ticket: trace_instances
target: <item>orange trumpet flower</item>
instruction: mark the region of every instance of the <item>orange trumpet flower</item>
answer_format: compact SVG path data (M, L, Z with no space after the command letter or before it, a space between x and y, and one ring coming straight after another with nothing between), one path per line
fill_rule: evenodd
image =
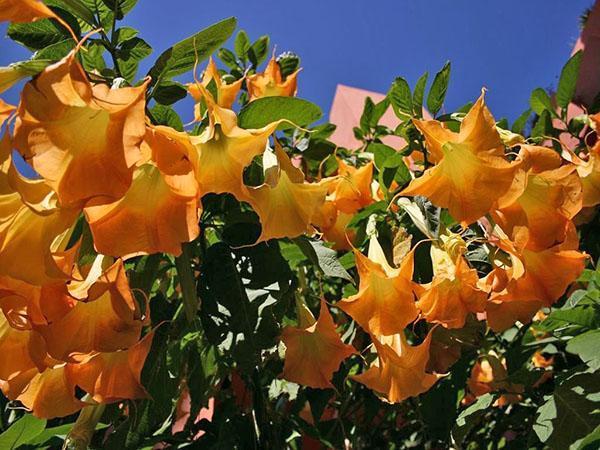
M429 358L429 352L432 333L431 330L421 345L413 346L408 345L404 332L381 339L372 336L377 353L377 359L368 370L361 374L353 376L352 378L380 394L390 403L398 403L410 397L416 396L430 389L439 379L441 375L427 373L426 368Z
M356 262L360 278L359 292L351 297L341 300L337 305L354 319L360 326L371 334L388 336L402 332L406 326L417 318L418 312L415 302L413 292L414 285L412 281L414 262L414 252L412 251L405 256L399 268L394 268L390 266L376 237L372 237L370 241L368 258L355 249Z
M422 176L413 180L399 195L414 196L421 195L427 197L436 205L448 209L451 215L465 226L475 221L491 210L495 202L511 187L516 172L520 165L519 161L511 163L504 157L504 146L496 128L494 119L484 103L484 93L480 97L463 120L459 133L455 133L444 127L442 123L434 120L426 121L414 120L415 125L425 137L429 158L436 165L426 170Z
M96 202L113 200L123 196L131 183L133 166L141 157L140 146L145 133L145 97L146 83L137 87L113 89L103 84L91 85L74 51L61 61L48 67L33 80L25 85L17 113L14 141L16 147L56 192L62 206L80 205L92 199Z
M250 97L250 101L260 98L272 96L286 96L288 97L295 96L297 92L297 76L301 69L299 69L287 76L284 82L281 72L281 68L273 55L264 72L248 76L246 83Z
M181 244L195 239L199 233L199 191L190 157L194 150L188 135L163 126L148 127L145 140L144 148L148 154L148 160L135 169L131 186L122 198L113 203L85 208L85 213L93 235L95 248L102 254L125 257L162 252L178 255L181 253Z
M297 299L297 307L299 319L299 327L286 326L283 330L280 338L287 347L282 378L309 387L326 389L332 387L331 380L333 374L338 368L341 362L356 352L352 346L344 344L336 330L335 324L324 300L321 300L320 314L317 321L302 300Z

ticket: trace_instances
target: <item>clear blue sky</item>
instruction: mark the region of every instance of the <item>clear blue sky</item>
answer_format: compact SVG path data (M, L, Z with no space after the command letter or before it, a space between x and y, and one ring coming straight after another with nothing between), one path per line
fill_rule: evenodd
M395 76L404 76L412 85L424 71L435 73L447 59L452 61L453 71L447 102L448 108L455 108L477 97L483 85L489 89L488 100L496 117L516 118L527 106L530 91L537 87L552 88L579 34L578 17L594 0L509 0L499 1L461 0L306 0L291 2L268 0L254 1L244 0L142 0L126 20L126 24L142 30L141 35L156 49L144 68L166 47L221 19L232 15L237 17L239 26L247 31L252 39L264 34L270 35L279 52L293 50L301 56L304 69L300 77L299 95L317 103L327 112L331 104L336 84L340 83L385 93ZM28 57L28 53L6 39L0 42L0 65ZM16 94L3 95L6 100L16 102ZM5 26L0 26L0 32L5 33Z

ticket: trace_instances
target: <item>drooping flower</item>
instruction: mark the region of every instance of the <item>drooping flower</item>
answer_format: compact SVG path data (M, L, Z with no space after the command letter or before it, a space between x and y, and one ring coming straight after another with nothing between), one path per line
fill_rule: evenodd
M232 193L239 201L247 200L247 190L243 182L243 170L252 163L253 158L263 153L267 146L269 137L280 123L274 122L260 129L242 129L237 124L237 116L233 111L222 108L215 103L211 95L203 87L199 86L204 91L204 97L207 102L210 123L200 135L191 137L195 150L195 155L190 159L194 162L197 180L202 194L213 193Z
M148 159L135 169L131 186L122 198L112 203L84 208L94 239L94 245L99 253L124 257L161 252L177 255L181 253L181 244L195 239L199 233L199 190L190 156L194 151L188 135L163 126L148 127L145 140Z
M529 233L528 249L543 249L563 240L569 223L574 216L582 209L582 185L576 171L576 166L572 164L561 165L561 157L553 150L542 147L524 146L521 149L523 165L529 169L516 177L513 188L504 196L498 200L498 205L491 215L494 219L509 236L513 235L518 228L527 228Z
M10 137L6 132L0 142L0 276L7 276L39 286L54 282L58 279L68 279L73 261L75 247L69 250L65 249L68 239L68 232L80 211L73 209L67 209L59 207L55 194L43 180L33 180L22 177L17 171L12 161Z
M0 22L5 21L19 23L25 23L34 21L45 18L54 18L58 17L41 1L37 0L0 0Z
M434 244L431 249L434 276L432 282L419 290L419 299L416 307L421 310L426 320L431 323L438 323L448 328L462 328L469 313L483 312L486 306L487 294L478 287L479 278L475 269L470 268L463 254L466 245L460 236L451 233L449 239L441 246Z
M18 110L15 128L14 145L56 192L62 206L74 206L93 199L97 202L118 199L126 192L131 182L133 166L141 158L140 145L145 133L145 84L135 87L112 89L103 84L92 85L78 61L75 52L71 52L66 58L48 67L33 80L25 85Z
M348 298L341 300L337 305L354 319L360 326L371 334L378 336L388 336L402 332L406 326L417 318L418 312L414 298L412 281L414 261L414 252L410 252L404 259L398 269L390 266L376 237L372 237L370 241L368 257L355 250L356 261L360 279L359 292Z
M244 80L243 77L227 85L222 79L214 60L210 56L208 64L201 81L203 87L209 90L210 83L214 82L216 93L215 103L219 106L226 109L231 109L238 93ZM198 87L197 83L191 83L187 85L188 91L195 101L195 120L198 121L202 119L200 112L200 106L199 102L204 98L204 90Z
M294 167L289 157L280 145L276 142L274 153L267 151L263 154L263 165L265 172L265 183L257 187L248 187L247 200L259 216L262 229L258 242L276 238L288 237L292 238L313 231L312 223L314 218L324 203L328 187L329 180L323 180L317 183L307 183L301 169Z
M9 382L19 375L32 369L42 370L46 367L44 361L46 356L45 345L43 338L38 332L31 330L21 330L12 327L9 321L4 314L0 312L0 352L3 356L3 361L0 367L0 379L4 382Z
M352 214L374 202L371 187L373 172L373 163L371 162L357 169L347 164L343 160L338 159L339 168L338 173L339 177L336 181L333 190L333 201L338 209L343 212L348 214Z
M524 388L522 385L509 382L505 362L500 360L494 353L490 353L476 362L472 369L470 377L467 383L470 392L475 398L491 392L502 392L502 395L496 401L494 405L499 407L509 404L518 402L522 396L518 395L524 392Z
M68 377L66 371L67 363L59 363L40 372L33 370L25 373L29 379L20 392L14 399L19 401L27 408L31 411L34 416L48 419L58 417L63 417L75 413L86 405L75 396L75 386ZM14 391L5 391L5 393L9 398L13 397L8 393ZM9 381L7 388L11 387ZM19 391L16 387L14 390Z
M35 327L43 336L46 342L48 352L52 357L66 362L76 354L86 354L94 351L99 352L111 352L131 347L137 342L141 333L143 322L139 309L130 290L122 260L118 260L105 271L89 288L85 300L79 301L71 299L67 313L46 326ZM42 304L42 311L46 305Z
M94 401L101 403L110 403L122 400L146 398L148 395L141 382L141 373L152 344L153 332L147 334L144 338L127 350L105 353L98 353L91 356L86 356L83 361L77 364L71 363L67 365L66 372L71 382L89 394Z
M250 101L260 98L272 96L295 96L297 92L297 77L300 69L289 75L283 80L281 68L273 55L264 72L248 76L246 83L248 91L250 97Z
M588 257L585 253L578 251L578 237L574 226L571 222L567 228L565 240L551 247L540 250L529 248L527 244L529 236L527 229L521 229L512 243L505 235L501 236L501 230L496 229L495 233L500 237L491 240L501 249L509 254L511 262L510 267L497 269L489 275L490 297L486 309L488 323L494 331L501 331L511 326L516 321L529 322L541 306L550 306L562 296L570 284L574 282L583 271ZM501 273L506 269L506 274Z
M426 121L414 120L415 125L425 137L429 158L436 165L426 170L422 176L413 180L399 195L410 196L421 195L427 197L436 205L448 209L452 216L464 225L472 223L487 213L501 196L509 190L520 162L509 162L504 155L504 146L497 132L494 119L484 103L483 93L463 120L459 133L455 133L444 127L442 123L434 120Z
M326 389L332 387L331 380L333 373L338 370L340 363L348 357L356 352L352 346L344 344L336 330L335 324L324 300L321 301L320 314L317 321L302 300L297 300L299 327L286 326L282 332L281 339L287 348L284 362L283 379L310 387Z
M421 345L413 346L408 345L404 332L395 335L380 339L372 336L377 352L377 359L368 370L361 374L351 377L355 380L382 395L391 403L398 403L410 397L416 396L429 390L441 376L425 372L429 357L429 352L432 334L431 330Z

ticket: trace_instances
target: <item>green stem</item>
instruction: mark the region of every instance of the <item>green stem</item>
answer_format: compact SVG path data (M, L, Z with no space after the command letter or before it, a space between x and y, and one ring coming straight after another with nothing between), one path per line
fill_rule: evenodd
M90 443L96 428L105 409L106 404L98 404L84 407L81 411L73 427L66 438L63 446L63 450L84 450L88 449Z
M176 257L175 262L180 284L186 318L188 323L192 323L196 316L199 305L199 299L196 292L196 286L191 264L190 247L190 243L182 244L182 252L180 256Z

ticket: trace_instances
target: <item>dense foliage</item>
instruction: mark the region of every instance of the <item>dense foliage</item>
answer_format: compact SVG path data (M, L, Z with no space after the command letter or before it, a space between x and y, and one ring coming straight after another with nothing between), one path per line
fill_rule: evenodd
M600 195L599 102L576 115L570 113L582 56L580 51L565 64L555 93L536 88L526 111L513 123L494 119L482 96L453 113L442 109L452 70L449 62L430 81L425 73L413 88L399 76L379 104L368 98L355 133L357 148L340 148L329 140L336 126L318 122L323 114L317 106L296 96L301 58L289 51L272 58L268 35L253 40L242 30L225 46L237 27L235 18L226 19L162 51L146 75L138 74L140 62L153 53L137 30L122 24L137 0L0 0L0 20L11 22L7 36L32 51L32 58L0 69L0 91L22 88L19 106L0 101L0 388L0 448L404 448L594 449L600 445L600 272L596 270ZM390 107L400 122L394 130L380 123ZM18 172L28 164L39 176L29 179ZM173 105L189 96L194 99L194 109Z

